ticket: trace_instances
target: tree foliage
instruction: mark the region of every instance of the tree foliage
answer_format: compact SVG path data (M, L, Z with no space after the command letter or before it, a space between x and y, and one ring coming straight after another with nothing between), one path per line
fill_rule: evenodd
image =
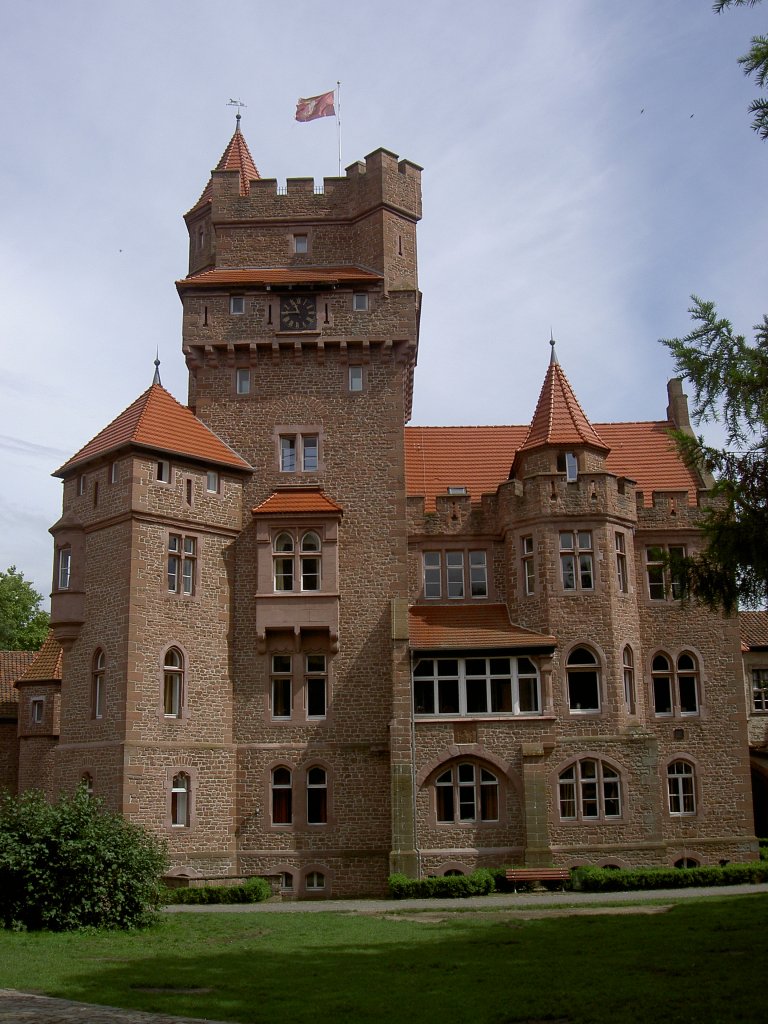
M0 650L38 650L45 639L49 626L49 614L41 608L42 597L14 566L10 566L6 572L0 572Z
M18 797L7 794L0 798L0 921L5 928L62 931L88 927L111 928L132 928L150 923L161 900L159 876L166 866L165 848L156 838L119 815L105 812L100 800L92 800L81 786L73 797L62 797L58 803L50 805L39 791L29 791Z
M747 76L753 76L759 87L764 90L768 84L768 36L760 35L752 38L749 51L738 59ZM752 127L763 140L768 139L768 100L762 97L758 97L751 104L749 110L753 116ZM728 7L745 6L754 6L762 0L717 0L714 4L714 9L718 14Z
M768 393L768 316L755 327L754 343L735 333L730 322L718 316L714 303L694 297L690 313L695 326L687 337L663 340L673 354L677 372L687 378L694 390L693 416L700 422L721 421L725 430L725 448L719 449L706 444L703 438L680 431L675 434L678 447L687 463L707 470L716 477L713 506L704 513L702 524L706 547L700 555L687 558L681 566L687 590L707 605L733 611L740 605L761 606L768 600Z

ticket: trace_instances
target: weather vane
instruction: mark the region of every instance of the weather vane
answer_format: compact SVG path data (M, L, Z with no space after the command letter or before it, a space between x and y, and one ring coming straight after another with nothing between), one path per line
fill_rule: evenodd
M247 105L242 102L241 100L237 99L230 98L229 102L225 105L237 107L237 119L239 122L241 114L240 113L241 109L247 109Z

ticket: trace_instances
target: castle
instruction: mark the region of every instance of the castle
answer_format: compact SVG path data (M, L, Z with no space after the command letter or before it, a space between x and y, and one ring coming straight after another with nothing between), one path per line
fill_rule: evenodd
M183 307L183 349L189 371L188 406L180 405L156 380L135 402L61 467L64 514L52 528L55 550L51 637L19 685L19 789L40 785L52 794L84 783L107 803L166 838L175 876L192 878L270 874L298 898L382 893L388 873L439 874L505 864L685 865L755 857L738 623L679 600L674 555L698 549L697 517L711 483L682 464L667 435L670 427L690 428L680 381L669 382L666 420L593 425L581 408L553 349L531 421L518 427L408 427L421 312L416 253L421 168L381 148L319 187L309 178L288 179L285 189L260 176L238 126L200 198L185 216L190 238L188 275L176 283Z

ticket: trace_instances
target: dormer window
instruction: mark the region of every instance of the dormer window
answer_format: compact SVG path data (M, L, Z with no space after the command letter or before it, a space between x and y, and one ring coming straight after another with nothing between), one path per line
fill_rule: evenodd
M578 460L576 454L572 452L559 452L557 459L557 471L566 473L566 482L575 482L578 478Z
M467 495L468 491L466 486L449 486L447 489L447 493L450 495L459 496L463 496Z

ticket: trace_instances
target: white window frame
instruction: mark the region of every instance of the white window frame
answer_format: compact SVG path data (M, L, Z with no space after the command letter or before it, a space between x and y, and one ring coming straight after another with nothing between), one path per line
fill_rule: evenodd
M670 762L667 768L667 785L668 807L670 816L679 817L688 817L695 816L697 812L696 789L696 773L693 764L683 757Z
M542 714L541 674L534 660L524 655L498 657L423 657L416 659L413 669L414 715L416 719L426 718L457 717L480 718L536 717ZM473 704L484 703L487 710L470 710Z
M318 593L322 591L323 580L322 575L323 543L319 530L311 529L283 529L275 532L272 543L273 569L272 574L274 593Z
M292 237L293 252L300 255L309 253L309 235L306 233L294 233Z
M626 548L626 538L624 532L615 531L615 548L617 579L617 585L620 593L628 593L629 589L629 583L628 568Z
M270 822L273 827L287 827L293 825L294 818L293 795L293 772L287 765L281 764L273 767L270 773ZM278 795L281 802L285 801L284 816L287 820L278 821L275 813L276 801Z
M364 375L363 366L355 364L348 367L348 388L350 392L357 393L362 392L364 388Z
M57 589L62 590L66 590L70 588L71 582L72 554L71 546L67 545L59 549L58 555L57 578Z
M532 535L526 535L521 538L522 562L522 570L523 590L526 596L532 596L535 592L535 554L534 539Z
M187 534L169 533L167 547L167 587L168 593L190 598L195 594L197 583L198 559L198 537Z
M326 887L326 877L324 873L319 871L314 870L308 872L305 878L305 890L308 892L314 892L325 891Z
M92 712L93 719L102 719L104 712L104 694L106 663L106 659L103 649L99 648L94 654L92 665L92 694L91 698Z
M320 434L315 431L308 431L304 433L280 433L278 444L279 467L281 473L317 473L320 468Z
M768 713L768 668L754 668L751 670L752 682L752 711L758 714Z
M484 766L473 761L460 761L447 767L437 775L434 782L435 818L438 825L493 823L500 821L500 789L498 777ZM451 814L446 813L450 807Z
M566 660L566 677L567 699L570 715L592 715L601 713L602 703L601 664L598 656L592 649L582 644L574 648L570 651ZM571 682L577 687L579 676L594 675L596 706L582 707L574 698ZM593 661L580 660L574 661L574 657L577 652L583 652L591 657Z
M113 484L117 483L119 479L119 463L115 461L111 463L110 468L110 483Z
M659 650L654 653L651 662L652 702L655 718L686 717L698 717L701 712L701 672L699 660L693 653L687 650L681 652L675 659L666 650ZM665 685L668 692L669 700L663 703L665 710L658 710L662 703L659 699L662 685ZM684 702L684 692L687 696Z
M240 316L245 314L245 296L241 294L231 295L229 301L229 309L230 315Z
M168 720L177 720L182 718L185 698L185 658L183 653L177 646L171 646L165 653L163 661L163 687L161 692L163 717Z
M634 714L636 707L635 675L634 666L634 653L630 645L625 645L622 651L622 668L625 705L630 714Z
M190 827L192 786L190 775L186 772L181 771L173 776L171 784L171 828L186 828Z
M206 492L210 494L219 494L220 482L219 472L212 470L208 470L206 473Z
M667 558L676 557L684 559L687 553L685 545L671 544L657 544L655 545L646 545L644 555L647 596L650 601L676 601L682 598L682 584L680 578L676 576L667 562Z
M250 394L251 386L251 373L250 368L237 368L235 375L235 390L237 395L246 395Z
M166 484L170 484L171 480L171 465L169 461L170 460L158 459L155 464L155 477L157 482Z
M616 768L601 759L585 757L577 759L558 774L558 806L560 821L585 821L616 820L622 817L621 775Z
M560 530L559 537L561 584L564 592L571 593L582 591L593 592L595 588L595 565L593 539L593 530Z
M423 594L425 600L441 600L444 592L448 600L486 600L489 596L488 569L488 557L486 549L474 548L470 549L454 549L426 550L422 552Z
M45 697L33 697L31 700L31 720L32 724L37 725L44 723L45 711Z
M329 773L323 765L314 764L307 769L306 776L306 819L307 825L316 826L324 826L328 824L329 816Z
M369 309L369 297L367 292L354 292L352 296L352 309L356 312L367 312Z
M327 718L329 699L328 655L324 652L304 651L300 657L284 652L273 652L270 656L270 714L273 721L287 722L294 718L294 707L298 704L297 693L301 689L301 700L305 719L310 722Z

